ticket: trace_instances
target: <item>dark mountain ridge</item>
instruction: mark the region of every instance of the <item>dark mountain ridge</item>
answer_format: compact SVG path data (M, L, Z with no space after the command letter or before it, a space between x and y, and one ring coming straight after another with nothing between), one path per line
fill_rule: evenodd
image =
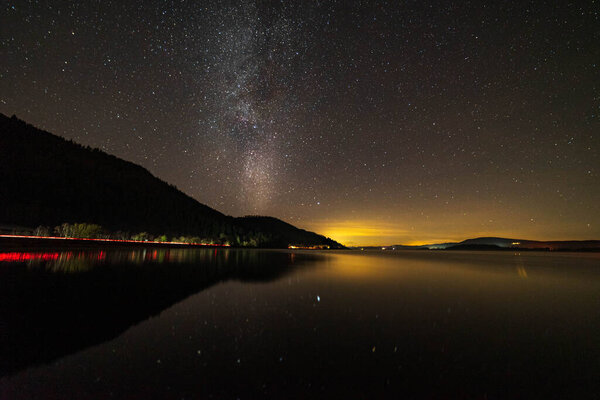
M0 225L35 227L40 225L52 227L65 223L83 222L97 224L110 231L139 232L171 236L192 235L199 238L242 246L285 247L289 244L342 246L329 238L299 229L274 218L233 218L200 203L171 185L155 177L143 167L108 154L98 149L85 147L27 124L14 116L10 118L0 113Z
M432 244L413 246L402 245L386 246L386 248L395 249L429 249L434 250L438 249L471 250L477 249L482 250L494 250L513 249L536 250L565 251L569 250L582 251L600 251L600 240L576 240L554 241L542 241L521 239L517 239L494 237L480 237L465 240L460 242L455 242Z

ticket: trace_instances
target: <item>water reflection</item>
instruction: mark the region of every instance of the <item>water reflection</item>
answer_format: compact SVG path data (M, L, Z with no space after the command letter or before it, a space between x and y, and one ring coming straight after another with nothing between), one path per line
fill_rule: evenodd
M150 262L161 263L203 262L221 255L227 261L230 252L226 250L220 250L212 249L191 250L187 249L146 249L114 250L110 251L100 250L54 251L10 252L0 252L0 262L14 262L25 263L32 268L40 267L57 272L75 272L87 270L93 266L104 263L116 263L141 264Z
M246 251L205 249L197 252L159 249L143 251L98 252L63 254L33 253L0 263L0 360L4 375L38 362L72 354L53 362L0 378L0 399L63 398L67 387L71 398L82 399L127 398L498 398L597 398L600 375L600 254L481 252L330 252ZM88 266L59 267L61 257L72 260L84 259Z
M150 317L189 296L222 281L232 280L266 282L278 279L319 256L312 254L295 255L283 252L262 252L247 250L213 249L137 249L133 250L100 250L49 252L0 252L0 376L12 373L30 365L54 359L115 337L131 326Z

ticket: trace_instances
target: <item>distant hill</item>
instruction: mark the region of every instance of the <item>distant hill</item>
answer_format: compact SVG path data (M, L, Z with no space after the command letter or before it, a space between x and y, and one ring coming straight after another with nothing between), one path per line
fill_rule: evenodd
M181 236L185 235L243 246L286 247L290 244L313 245L328 245L332 247L343 247L339 243L314 233L305 231L271 217L233 218L200 203L171 185L155 177L143 167L108 154L100 150L82 146L47 132L38 129L16 118L0 114L0 226L23 226L33 228L40 225L52 227L65 223L83 222L97 224L110 231L137 232L147 232L153 235Z
M560 251L600 251L600 240L566 241L541 241L492 237L471 238L460 242L452 242L412 246L408 245L402 245L382 246L387 250L405 250L409 249L416 250L507 250L511 249L515 250L537 250ZM365 249L380 249L383 247L379 246L377 247L362 247Z
M447 248L451 248L454 246L470 246L475 249L478 246L496 246L502 248L537 250L562 251L571 250L577 251L596 250L600 250L600 240L568 241L541 241L521 239L515 239L491 237L481 237L483 238L468 239Z

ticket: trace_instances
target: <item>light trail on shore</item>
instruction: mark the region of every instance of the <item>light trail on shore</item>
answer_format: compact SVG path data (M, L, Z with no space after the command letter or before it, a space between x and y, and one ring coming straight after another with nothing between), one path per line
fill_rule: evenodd
M207 247L230 247L230 244L216 244L198 243L176 242L145 241L130 240L122 239L113 239L91 238L74 238L66 237L46 236L24 235L0 235L0 238L27 239L40 239L59 240L82 241L86 241L110 243L124 243L147 244L174 245L202 246Z

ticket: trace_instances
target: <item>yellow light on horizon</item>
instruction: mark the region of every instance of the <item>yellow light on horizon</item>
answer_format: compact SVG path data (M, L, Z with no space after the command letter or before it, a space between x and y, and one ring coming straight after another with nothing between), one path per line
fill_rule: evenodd
M371 246L392 245L401 238L407 236L408 231L391 224L378 221L321 221L311 226L310 229L333 239L347 246Z
M466 233L460 237L446 237L443 232L431 233L419 232L402 228L400 224L378 220L354 220L332 221L326 220L318 221L310 225L307 229L317 232L330 238L346 246L361 247L379 247L383 246L387 247L397 245L419 246L438 243L458 242L471 237L483 236L484 232L474 232L470 235Z

